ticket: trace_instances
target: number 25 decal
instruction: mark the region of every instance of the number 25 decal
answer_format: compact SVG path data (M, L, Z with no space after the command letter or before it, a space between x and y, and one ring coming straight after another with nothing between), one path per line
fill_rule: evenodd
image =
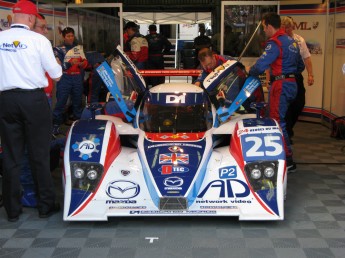
M278 135L264 135L263 137L255 136L249 136L245 138L245 142L248 147L249 147L247 151L245 153L246 157L261 157L268 156L273 157L281 155L283 151L283 147L281 143L281 137ZM251 141L254 144L250 144Z

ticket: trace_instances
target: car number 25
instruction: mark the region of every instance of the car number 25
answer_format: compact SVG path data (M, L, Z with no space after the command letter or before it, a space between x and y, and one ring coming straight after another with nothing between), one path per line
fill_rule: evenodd
M263 159L272 160L272 158L279 159L283 159L285 155L284 151L283 146L282 136L277 133L275 134L257 134L247 135L243 136L241 140L243 148L243 153L245 160L252 160Z

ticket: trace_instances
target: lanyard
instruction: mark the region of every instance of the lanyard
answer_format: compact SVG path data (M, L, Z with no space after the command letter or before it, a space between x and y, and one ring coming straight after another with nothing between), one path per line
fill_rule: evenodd
M29 30L27 26L21 25L12 25L11 28L20 28Z

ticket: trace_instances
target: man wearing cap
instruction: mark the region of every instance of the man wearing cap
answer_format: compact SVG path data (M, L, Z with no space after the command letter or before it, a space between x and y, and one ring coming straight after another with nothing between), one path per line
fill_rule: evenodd
M153 24L149 26L149 34L145 36L145 37L148 42L149 57L147 63L147 69L164 69L164 54L168 54L169 53L171 48L172 48L172 44L170 42L164 35L157 33L157 29L156 25ZM165 82L165 77L163 76L159 76L161 77L148 77L147 81L149 85L154 86Z
M17 221L22 212L20 175L25 145L27 146L30 164L38 195L38 210L40 218L46 218L60 209L55 202L55 194L53 182L50 172L50 149L52 117L49 105L43 89L48 83L45 72L54 80L58 81L62 74L62 69L55 59L50 41L45 37L32 31L38 16L36 5L29 1L23 0L16 3L13 8L14 19L10 29L0 33L0 68L2 72L0 78L0 129L3 151L3 192L4 204L8 217L8 221L13 222Z
M142 35L138 32L138 28L139 28L137 24L133 22L127 22L125 26L124 31L128 36L128 38L124 46L124 50L127 55L131 59L138 69L146 69L146 63L148 59L148 43L144 36Z

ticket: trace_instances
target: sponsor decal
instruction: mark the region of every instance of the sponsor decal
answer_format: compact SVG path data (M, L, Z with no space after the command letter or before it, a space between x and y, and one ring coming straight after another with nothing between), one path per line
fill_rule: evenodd
M249 130L247 128L245 129L241 129L237 131L237 136L239 136L243 134L248 133Z
M184 94L179 96L173 95L166 95L166 103L169 104L174 103L178 103L185 104L186 103L185 99L186 95Z
M124 176L128 176L130 173L130 171L128 170L121 170L121 174Z
M149 211L143 211L137 210L139 211L130 211L129 214L215 214L218 212L214 211L203 211L199 210L195 211L187 211L173 210Z
M189 171L190 170L186 167L180 166L164 165L162 166L160 166L162 167L158 169L159 173L160 171L162 175L166 175L176 173L185 173Z
M219 198L235 198L233 197L241 198L248 197L250 194L250 190L247 184L242 181L237 179L232 179L222 180L218 179L220 180L214 180L208 183L205 188L201 191L197 198L202 198L208 193L206 192L212 191L214 196L214 190L218 191L219 195L218 193ZM236 191L233 190L236 189Z
M110 87L111 89L113 86L113 82L109 75L105 69L105 68L101 66L98 68L98 72L103 81L108 88Z
M174 153L179 152L183 152L183 151L180 147L176 146L172 146L168 148L169 150L170 151Z
M110 205L109 210L116 209L145 209L148 207L144 206L111 206Z
M252 203L252 201L248 199L243 199L237 200L239 199L236 199L232 200L197 200L196 203L201 204L232 204L237 203L237 204L241 203L245 204L246 203Z
M136 197L140 192L140 186L136 183L131 181L123 180L119 180L115 181L109 182L106 188L106 194L110 197L114 199L130 199Z
M14 41L11 43L2 43L0 46L0 50L12 52L17 52L19 50L27 49L27 45L20 43L20 41Z
M272 45L270 44L268 44L265 49L265 51L267 51L271 49L272 47Z
M105 204L135 204L138 202L135 200L106 200Z
M79 151L80 153L79 157L83 159L83 160L87 160L92 157L92 153L95 152L99 153L99 150L97 150L97 146L100 145L100 139L98 138L93 138L91 135L89 139L86 139L84 136L82 142L77 142L72 145L72 150L73 148L74 152Z
M163 189L168 190L182 190L182 186L184 181L183 180L182 178L178 177L168 177L163 180L163 182L166 187Z
M218 72L214 72L212 76L209 78L208 78L207 82L211 82L212 81L216 78L217 78L220 73Z
M237 171L236 166L227 166L229 167L219 168L219 178L222 179L237 178Z
M237 207L235 206L200 206L200 209L237 209Z
M189 156L188 154L174 153L170 153L166 154L160 154L159 157L159 164L189 164Z
M201 149L204 148L200 145L193 144L187 143L161 143L163 144L158 144L150 145L147 147L148 149L153 148L158 148L167 146L171 146L172 144L173 148L175 146L192 147Z
M290 49L288 50L294 53L298 53L299 52L299 48L297 48L297 43L292 43L294 44L289 45L288 49Z

